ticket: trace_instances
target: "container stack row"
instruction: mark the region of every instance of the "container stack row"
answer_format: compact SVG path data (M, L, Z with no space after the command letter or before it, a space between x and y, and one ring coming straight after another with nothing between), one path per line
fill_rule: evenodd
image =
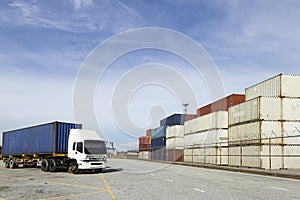
M218 111L197 118L186 122L185 124L184 147L184 161L194 163L203 163L221 165L228 165L228 159L222 159L222 157L225 158L228 153L227 151L228 119L228 111ZM220 144L217 147L216 143Z
M285 75L281 74L277 76L255 85L246 89L246 102L233 106L229 110L229 166L236 166L251 167L269 169L274 169L295 168L300 166L300 158L296 156L300 149L299 138L287 137L290 136L300 134L300 90L298 86L300 85L300 76L294 75Z

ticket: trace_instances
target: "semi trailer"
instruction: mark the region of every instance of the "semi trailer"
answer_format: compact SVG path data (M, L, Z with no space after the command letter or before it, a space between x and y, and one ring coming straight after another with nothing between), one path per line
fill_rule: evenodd
M105 142L95 131L89 130L83 130L81 124L68 123L55 121L50 123L24 128L16 130L3 132L2 142L2 157L6 168L29 167L40 167L42 171L50 172L61 171L68 171L76 174L83 170L94 170L101 173L103 169L107 167L107 155Z

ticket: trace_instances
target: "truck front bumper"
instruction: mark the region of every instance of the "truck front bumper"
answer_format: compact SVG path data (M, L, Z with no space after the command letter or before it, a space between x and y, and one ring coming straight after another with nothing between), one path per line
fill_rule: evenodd
M78 163L78 168L81 169L99 169L103 168L102 169L107 167L107 162L105 161L84 161L80 163Z

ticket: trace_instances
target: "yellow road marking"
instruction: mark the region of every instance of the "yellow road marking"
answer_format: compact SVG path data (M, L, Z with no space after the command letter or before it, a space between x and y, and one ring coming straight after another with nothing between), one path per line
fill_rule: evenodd
M101 177L107 189L107 190L109 193L112 199L112 200L116 200L116 198L110 188L106 180L102 174Z
M99 191L103 191L108 192L108 190L106 189L101 188L97 187L95 187L80 185L74 184L64 183L52 181L46 181L49 183L61 185L67 186L78 187L82 188L91 189Z
M72 194L59 196L46 198L40 199L41 200L46 200L57 199L71 197L79 196L84 195L94 194L102 192L108 192L106 191L96 191L94 192L81 193L77 194Z

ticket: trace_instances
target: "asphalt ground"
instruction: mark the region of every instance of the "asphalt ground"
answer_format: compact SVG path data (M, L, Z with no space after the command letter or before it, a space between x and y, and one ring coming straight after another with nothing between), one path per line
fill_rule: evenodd
M110 168L103 170L103 173L86 172L75 175L69 173L63 172L52 173L48 172L43 172L39 169L33 168L5 169L2 162L0 166L0 199L83 199L87 199L91 200L96 199L122 199L126 200L131 199L197 199L267 199L300 199L300 180L267 176L238 172L187 166L138 160L120 159L110 159L109 164Z

